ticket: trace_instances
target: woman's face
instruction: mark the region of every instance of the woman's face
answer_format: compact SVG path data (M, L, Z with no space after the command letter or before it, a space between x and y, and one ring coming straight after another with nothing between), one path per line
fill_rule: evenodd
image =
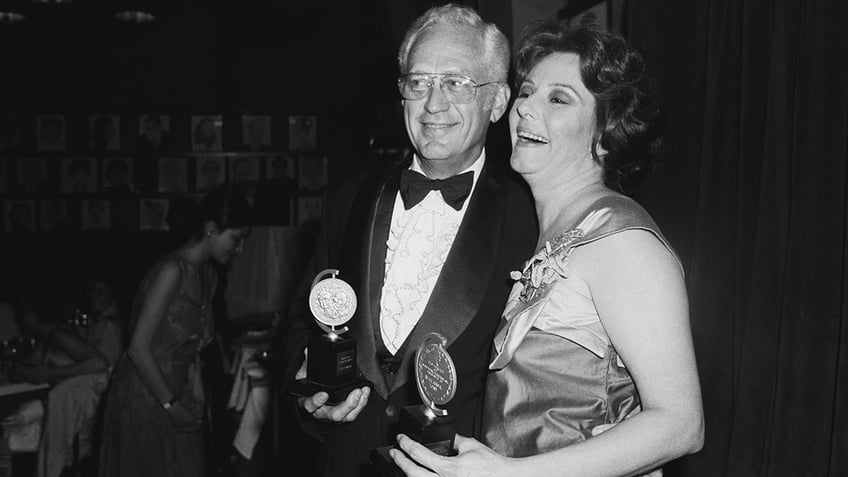
M581 78L579 55L572 53L553 53L544 58L534 66L520 87L509 116L510 127L513 150L510 162L513 169L526 176L541 173L545 177L558 178L565 171L577 172L580 168L593 164L591 149L595 130L595 98L586 88Z
M88 294L92 311L96 313L102 312L111 306L114 302L114 301L111 291L106 283L97 280L91 287Z
M222 231L214 231L208 236L210 257L222 264L226 264L234 256L242 252L244 242L250 230L246 228L229 228Z

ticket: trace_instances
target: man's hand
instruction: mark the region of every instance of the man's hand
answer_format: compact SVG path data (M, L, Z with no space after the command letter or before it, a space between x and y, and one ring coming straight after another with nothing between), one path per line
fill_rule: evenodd
M336 405L327 405L326 403L329 398L329 394L325 392L320 392L310 397L298 399L298 406L316 419L336 423L351 422L355 420L367 403L370 395L370 388L366 386L352 391L347 397L345 401ZM307 377L308 349L304 349L304 360L294 379L301 379Z
M331 405L325 404L329 398L328 392L320 392L310 397L298 399L298 405L304 410L316 419L336 423L351 422L355 420L367 403L370 395L370 388L366 386L361 388L353 390L347 397L345 401L336 405Z

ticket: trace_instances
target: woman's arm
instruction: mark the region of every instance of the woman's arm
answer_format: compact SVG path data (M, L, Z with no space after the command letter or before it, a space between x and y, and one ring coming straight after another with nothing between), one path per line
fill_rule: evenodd
M152 342L159 327L169 307L180 290L181 278L181 271L176 263L166 261L151 282L132 331L127 351L128 356L135 366L141 380L158 402L165 403L174 398L177 390L172 390L165 381L152 353Z
M176 394L179 390L172 390L165 381L161 371L153 356L151 346L156 333L170 305L180 290L181 272L178 265L172 262L165 262L150 285L131 334L131 339L126 353L134 365L143 383L159 403L172 403L167 412L178 429L191 430L199 426L200 419L196 412L188 407Z
M100 329L100 333L97 341L91 343L101 351L108 361L109 366L114 366L117 362L122 351L122 346L120 326L118 321L109 319L97 324Z
M105 357L94 347L70 331L62 328L58 328L48 336L47 343L48 347L62 352L71 358L74 362L67 365L42 365L35 367L21 370L21 374L24 380L31 383L54 382L74 376L104 372L108 369L108 363Z

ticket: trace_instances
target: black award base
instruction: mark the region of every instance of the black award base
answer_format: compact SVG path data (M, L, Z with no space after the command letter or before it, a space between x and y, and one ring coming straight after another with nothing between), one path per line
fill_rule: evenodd
M290 385L287 390L289 394L300 397L310 397L319 392L327 392L329 396L327 404L334 405L338 404L344 401L353 390L364 387L371 387L372 383L364 378L358 377L352 381L334 386L325 386L319 383L310 382L307 378L297 380Z
M352 390L366 386L370 387L372 383L359 375L356 368L356 340L351 337L322 335L311 338L308 346L307 371L307 377L296 381L288 387L289 394L301 397L308 397L323 391L329 394L328 404L334 405L344 401Z
M423 405L403 407L399 419L398 432L406 435L439 455L448 456L456 455L454 448L454 441L456 433L455 421L449 416L432 416L427 412L427 407ZM400 477L405 475L397 466L389 455L389 450L397 446L385 446L373 450L370 455L370 459L384 477Z

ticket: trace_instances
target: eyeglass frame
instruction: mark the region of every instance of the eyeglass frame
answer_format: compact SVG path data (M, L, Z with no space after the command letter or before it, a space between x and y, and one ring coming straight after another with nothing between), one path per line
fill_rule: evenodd
M468 101L462 102L448 101L454 104L468 104L475 100L478 88L488 85L502 83L498 81L491 81L478 84L474 79L466 75L451 73L407 73L399 76L397 80L398 89L403 99L413 101L425 98L432 90L434 85L434 78L439 76L439 87L443 95L447 96L442 88L444 84L441 78L448 77L459 77L467 80L473 85L473 93L471 97ZM427 76L428 81L427 86L428 91L418 98L407 98L404 94L404 83L406 78L414 75Z

